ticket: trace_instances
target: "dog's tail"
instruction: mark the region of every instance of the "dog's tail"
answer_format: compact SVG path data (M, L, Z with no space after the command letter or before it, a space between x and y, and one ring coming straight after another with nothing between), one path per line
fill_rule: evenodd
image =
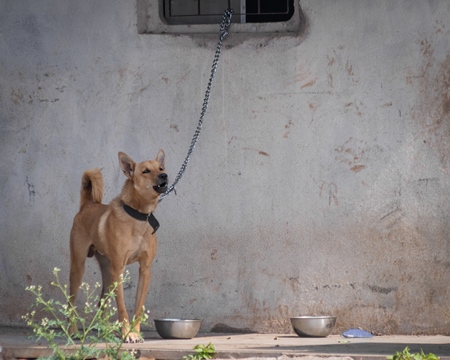
M80 210L87 202L92 202L101 204L103 195L103 179L100 169L94 169L85 171L82 177L82 184L80 194Z

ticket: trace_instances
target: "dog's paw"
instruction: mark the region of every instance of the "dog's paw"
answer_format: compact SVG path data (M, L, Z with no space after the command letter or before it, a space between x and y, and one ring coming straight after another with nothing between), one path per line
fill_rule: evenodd
M143 343L144 341L143 339L139 333L131 332L125 337L124 342L127 343Z

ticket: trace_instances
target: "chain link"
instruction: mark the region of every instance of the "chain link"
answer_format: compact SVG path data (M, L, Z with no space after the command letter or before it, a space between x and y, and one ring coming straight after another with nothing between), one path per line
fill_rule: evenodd
M183 175L186 169L192 153L198 140L201 130L205 113L207 112L212 85L216 72L221 52L223 40L226 38L231 21L233 10L231 9L225 11L220 26L220 34L212 66L211 73L205 94L204 100L199 121L191 142L187 155L174 181L169 187L167 191L164 194L160 195L159 202L160 202L173 191L174 191L177 184Z

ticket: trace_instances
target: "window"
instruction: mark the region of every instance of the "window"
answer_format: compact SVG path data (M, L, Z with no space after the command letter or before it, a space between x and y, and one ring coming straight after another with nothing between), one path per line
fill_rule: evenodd
M302 31L305 20L300 8L299 0L137 0L137 19L138 33L143 34L216 34L225 9L233 9L232 25L229 33L285 33L295 35Z
M213 1L209 0L164 0L162 13L168 24L219 24L225 9L234 9L233 20L236 23L262 23L287 21L294 15L294 0L217 0Z

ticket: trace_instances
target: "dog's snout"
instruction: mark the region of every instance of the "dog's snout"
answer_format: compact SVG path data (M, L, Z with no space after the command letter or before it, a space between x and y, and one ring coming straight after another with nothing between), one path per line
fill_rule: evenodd
M157 192L161 194L165 192L167 190L168 186L168 177L166 173L160 173L155 180L156 185L152 187Z

